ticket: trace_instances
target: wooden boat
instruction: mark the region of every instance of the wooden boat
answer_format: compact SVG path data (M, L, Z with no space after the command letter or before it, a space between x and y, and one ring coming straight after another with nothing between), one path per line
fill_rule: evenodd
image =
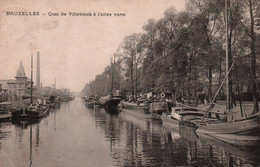
M231 110L223 109L224 108L221 109L225 111L217 112L214 111L213 102L215 99L221 87L221 85L209 106L208 110L207 110L202 118L194 119L196 120L191 120L188 122L188 126L191 126L195 128L196 132L211 134L246 134L259 129L260 124L259 119L260 112L254 114L250 113L245 114L241 109L241 116L235 119L234 116L235 107ZM209 113L215 113L216 115L215 117L211 117ZM217 115L221 114L222 116L221 117L217 116ZM230 71L230 69L227 74L227 76ZM222 83L222 85L225 81L225 79Z
M145 105L145 103L140 103L137 101L129 102L131 101L122 101L122 108L129 109L136 109L137 108L144 109Z
M122 101L120 104L121 109L124 109L124 111L130 112L135 115L138 115L145 118L157 120L161 120L160 115L161 117L161 115L154 113L150 112L149 108L150 109L149 105L150 107L150 102L146 101L141 101L140 103L137 101L131 101L133 102L126 101Z
M138 112L140 114L145 114L147 118L149 118L157 120L161 120L160 116L162 115L157 112L151 112L150 108L151 102L145 101L137 102L139 101L128 102L130 101L123 101L121 104L121 106L122 108L130 110L135 111L134 113Z
M202 118L204 116L204 112L199 110L195 108L186 106L187 107L181 106L177 107L172 107L172 109L171 113L163 113L161 117L162 120L164 125L178 127L180 122L189 121L199 118Z
M28 107L21 107L13 109L12 108L12 113L11 113L13 118L27 117L30 118L40 118L47 115L49 113L49 109L50 109L49 105L44 105L40 104L42 105L32 105Z
M195 124L196 128L197 133L198 132L210 134L242 134L251 133L251 132L259 129L259 120L257 117L260 113L258 113L256 114L244 119L245 120L241 120L229 122L225 121L227 120L211 119L205 119L205 121L197 120L196 120L190 121Z
M49 106L47 105L40 105L36 106L32 106L28 107L25 111L21 116L22 117L38 118L40 118L46 116L49 112Z

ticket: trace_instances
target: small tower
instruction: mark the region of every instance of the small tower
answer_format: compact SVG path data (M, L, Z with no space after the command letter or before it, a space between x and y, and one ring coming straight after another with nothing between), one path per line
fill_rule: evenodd
M16 78L15 76L16 80L16 89L18 97L21 99L21 97L25 95L26 94L27 86L27 79L24 69L22 61L21 60L19 67L17 71Z

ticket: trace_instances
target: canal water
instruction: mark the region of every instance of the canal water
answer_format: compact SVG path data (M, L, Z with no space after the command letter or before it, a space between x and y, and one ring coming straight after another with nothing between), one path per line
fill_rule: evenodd
M223 141L206 135L199 135L192 132L187 129L179 129L166 127L162 126L162 121L147 119L136 111L124 110L117 114L109 114L103 109L88 109L82 100L78 98L68 103L63 103L59 109L52 110L48 116L40 120L16 120L0 124L0 166L3 167L62 167L83 167L138 166L220 166L230 167L233 166L245 166L247 167L260 166L260 146L258 142L254 140L247 142L240 142L240 140Z

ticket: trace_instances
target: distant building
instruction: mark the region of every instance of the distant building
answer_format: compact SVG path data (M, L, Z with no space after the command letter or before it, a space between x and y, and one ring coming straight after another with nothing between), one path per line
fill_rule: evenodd
M12 101L17 100L16 93L15 95L16 91L16 80L12 79L14 80L0 80L1 88L0 93L1 95L0 100L1 102L6 101Z
M21 61L20 64L16 74L15 79L4 80L0 80L1 90L0 90L2 98L3 97L5 97L6 101L11 101L22 100L23 98L30 97L31 93L31 82L30 78L27 77L25 72L24 69L23 64ZM37 87L33 87L33 92L35 92L36 88Z
M0 79L0 102L8 101L7 88L7 84L3 83L2 82Z

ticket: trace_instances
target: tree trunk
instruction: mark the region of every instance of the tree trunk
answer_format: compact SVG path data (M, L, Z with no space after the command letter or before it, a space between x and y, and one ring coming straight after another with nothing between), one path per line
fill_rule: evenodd
M137 98L137 78L138 80L137 75L138 74L137 71L138 73L137 68L137 64L138 66L137 61L137 56L136 58L137 54L135 57L135 95Z
M151 78L151 84L152 82L151 86L153 90L155 87L155 82L153 76ZM153 55L152 54L151 61L152 64L154 60ZM152 70L152 75L155 75L153 73L155 72L153 71Z
M194 54L194 64L193 62L194 66L193 64L194 68L194 84L195 82L194 89L194 101L195 99L194 105L197 106L198 104L197 90L198 82L197 72L196 59Z
M133 72L133 68L134 64L133 55L131 58L131 64L130 71L131 85L131 93L134 97L134 83Z
M119 90L121 94L122 88L122 84L121 71L121 55L119 58L119 67L118 65L119 69L118 67L119 75L118 73L119 77Z
M190 104L190 97L191 99L190 95L191 93L190 88L191 90L190 85L191 79L191 75L192 61L191 63L192 59L192 54L193 54L192 52L189 58L189 62L188 77L188 91L187 89L188 97L188 104Z
M209 81L208 90L208 99L210 103L212 100L212 70L213 66L211 65L209 66L208 77Z
M249 8L251 24L250 27L251 34L250 35L251 41L250 45L251 53L251 65L252 75L254 82L252 87L253 97L254 109L254 113L258 112L259 109L258 102L256 87L256 62L255 45L256 39L254 29L254 23L253 8L252 0L249 0Z
M219 64L219 78L218 83L219 81L218 86L219 88L221 84L222 72L222 56L220 53ZM220 100L220 95L219 93L218 100ZM221 90L220 91L221 93Z

